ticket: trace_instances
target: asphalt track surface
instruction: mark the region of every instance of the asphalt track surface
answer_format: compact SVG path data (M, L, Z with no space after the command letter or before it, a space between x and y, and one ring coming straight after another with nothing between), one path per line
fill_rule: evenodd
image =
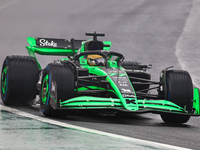
M78 39L87 39L84 35L85 32L92 32L94 31L106 33L106 37L102 40L108 40L112 41L112 50L120 52L124 54L126 60L132 60L141 62L144 64L153 64L153 68L149 71L152 75L152 79L158 80L160 71L169 66L174 66L178 69L184 68L190 72L196 86L200 85L198 76L199 72L199 49L200 45L198 41L200 38L199 28L200 4L199 0L122 0L109 0L105 1L99 0L61 0L57 1L53 0L45 0L41 1L37 0L32 1L28 0L0 0L0 65L7 55L27 55L25 47L28 43L26 41L26 37L49 37L71 39L72 37ZM191 118L188 123L180 126L168 125L163 123L159 115L151 114L139 114L128 116L119 117L107 116L102 115L72 115L65 118L55 119L55 120L66 123L116 134L178 146L195 149L199 149L200 145L199 138L200 140L200 118L196 117ZM29 108L16 108L38 116L42 116L37 106ZM38 56L43 67L57 57Z

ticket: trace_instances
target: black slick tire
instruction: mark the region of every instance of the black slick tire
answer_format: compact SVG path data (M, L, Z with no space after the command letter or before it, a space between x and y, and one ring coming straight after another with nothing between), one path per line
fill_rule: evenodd
M123 61L122 63L122 67L124 68L126 72L129 77L134 77L142 79L150 80L151 78L150 74L145 70L144 70L140 67L140 63L133 61ZM147 93L150 86L151 85L145 84L142 85L138 84L132 84L134 88L134 89L137 93L137 91L145 90L142 92ZM141 80L132 78L130 78L131 83L136 82L141 82Z
M43 74L41 87L40 96L40 107L42 112L45 116L54 117L62 117L66 115L66 111L64 110L56 110L51 107L50 102L50 93L52 81L55 81L57 86L57 100L61 100L61 101L69 99L75 97L76 93L75 92L75 78L73 70L71 66L69 65L60 64L56 64L52 63L53 64L50 64L44 69ZM43 94L45 87L46 89L45 84L49 84L48 85L48 91L46 94L46 101L43 101L44 97L45 97L44 92ZM46 76L48 76L48 80L47 83L44 82Z
M133 61L123 61L122 63L122 67L126 69L137 70L141 70L140 66L139 65L140 63Z
M37 93L38 95L37 85L36 87L39 77L39 72L37 63L35 59L35 58L28 56L7 56L3 63L1 77L1 97L4 104L9 106L12 105L27 105L36 98Z
M190 112L192 109L193 101L193 86L191 78L188 72L183 70L168 70L166 73L166 87L164 96L165 98L166 99L180 106ZM174 114L164 113L160 115L162 119L165 123L176 123L178 124L185 123L190 119L190 115Z

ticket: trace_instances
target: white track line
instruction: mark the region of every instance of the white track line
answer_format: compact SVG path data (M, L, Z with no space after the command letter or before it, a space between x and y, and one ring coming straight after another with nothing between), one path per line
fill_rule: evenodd
M116 138L132 142L136 143L138 145L139 143L139 145L156 147L160 149L165 148L165 149L182 150L191 150L186 148L175 146L154 142L129 137L115 134L105 132L92 129L82 127L69 124L57 121L47 118L34 115L15 109L2 105L0 105L1 110L2 110L18 115L29 118L43 122L58 126L67 128L77 130L84 132L95 134L99 135L106 136L114 138Z
M15 1L11 1L7 3L0 6L0 10L2 10L10 6L11 5L12 5L20 0L13 0Z

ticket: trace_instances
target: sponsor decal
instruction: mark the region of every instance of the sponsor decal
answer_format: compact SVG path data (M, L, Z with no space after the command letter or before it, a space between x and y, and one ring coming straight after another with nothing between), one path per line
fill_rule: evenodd
M36 45L39 47L55 48L68 49L72 48L71 47L71 43L67 40L63 39L59 39L45 38L36 38Z
M126 103L128 104L132 104L130 103L135 104L136 104L135 100L132 100L126 99Z
M120 69L113 68L109 69L111 68L107 69L105 69L105 70L110 77L114 82L120 91L123 97L126 98L135 98L135 94L131 84L129 80L124 71Z
M40 39L39 42L40 42L40 46L44 47L47 46L53 47L57 47L57 43L53 41L53 40L49 42L48 40L44 39Z
M127 87L129 85L125 83L126 84L119 84L119 86L123 87Z
M135 98L135 95L131 94L123 94L121 95L125 98Z
M130 89L126 89L122 88L121 91L123 97L126 98L135 98L135 96L134 92Z
M133 92L129 89L121 89L121 93L131 93Z
M121 84L126 83L126 81L120 81L119 79L118 83Z

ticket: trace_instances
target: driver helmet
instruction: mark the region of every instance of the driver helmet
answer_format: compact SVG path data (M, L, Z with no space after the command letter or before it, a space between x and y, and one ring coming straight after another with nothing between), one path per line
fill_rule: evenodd
M105 58L104 58L100 55L88 55L87 58L87 62L89 66L105 66Z

